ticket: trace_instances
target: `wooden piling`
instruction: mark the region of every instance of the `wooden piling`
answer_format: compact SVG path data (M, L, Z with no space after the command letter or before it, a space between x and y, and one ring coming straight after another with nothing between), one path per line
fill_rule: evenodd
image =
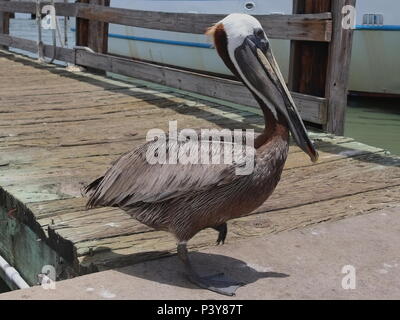
M77 46L87 46L88 44L88 38L89 20L87 19L77 17L76 20L76 35L75 33L76 38L75 41ZM78 0L77 3L89 3L89 0Z
M9 27L10 13L6 12L1 12L0 10L0 34L9 34ZM8 50L8 46L4 46L0 45L0 49ZM3 0L6 1L10 1L8 0Z
M356 6L356 0L338 0L332 2L333 29L332 38L329 47L329 57L326 81L326 97L328 100L328 121L324 129L335 134L340 135L344 134L345 117L347 105L348 85L351 58L353 31L352 29L346 29L342 27L342 21L343 17L342 8L346 5Z
M76 44L79 46L85 46L90 48L94 51L98 53L107 53L108 49L108 23L92 20L80 18L77 18L76 27ZM96 5L106 6L110 6L110 0L79 0L79 3L91 4Z
M349 71L349 67L351 58L352 38L353 30L342 28L342 21L343 17L342 8L346 5L351 5L355 8L356 0L342 0L338 1L324 0L293 0L293 14L300 14L330 12L332 13L332 38L330 42L292 41L291 48L291 54L289 78L289 85L292 91L326 98L328 105L328 111L326 124L322 125L324 130L340 135L344 135L344 127L345 115L347 104L347 94Z
M325 97L325 92L327 69L328 61L329 43L325 42L309 41L292 41L291 46L291 55L289 78L289 85L291 89L296 92L313 95L321 97ZM331 12L331 0L325 0L311 1L309 0L293 0L293 14L300 14Z

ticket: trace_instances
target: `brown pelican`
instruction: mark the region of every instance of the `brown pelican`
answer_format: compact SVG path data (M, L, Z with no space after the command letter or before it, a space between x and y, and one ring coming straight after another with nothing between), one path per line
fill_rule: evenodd
M265 130L254 141L254 170L249 175L237 175L234 170L239 164L234 162L230 164L149 164L145 155L150 148L151 142L144 144L121 156L105 174L91 183L85 190L89 196L88 208L100 206L118 206L139 221L157 230L170 231L178 241L177 251L186 268L190 280L199 286L222 294L233 295L239 284L219 276L201 277L193 268L189 258L186 244L195 234L206 228L213 228L219 232L217 243L223 243L227 233L226 221L248 214L261 205L271 195L279 180L288 154L289 130L300 148L309 155L312 161L317 161L318 154L310 140L274 57L267 37L259 22L254 17L244 14L231 14L209 29L206 33L213 37L216 50L226 65L246 86L252 93L262 109L265 121ZM190 141L172 141L173 146L190 143ZM209 143L208 139L200 143Z

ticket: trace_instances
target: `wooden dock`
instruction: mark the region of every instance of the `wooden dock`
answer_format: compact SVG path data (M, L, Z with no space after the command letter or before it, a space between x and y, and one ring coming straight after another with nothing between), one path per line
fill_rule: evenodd
M167 233L154 231L139 223L117 208L84 209L86 200L81 195L81 188L104 171L119 155L144 142L147 131L153 128L167 129L169 120L178 120L178 128L253 128L259 131L263 123L258 109L225 103L161 86L148 84L140 81L124 82L85 72L73 73L61 67L40 64L32 59L0 50L0 254L16 267L29 284L36 285L43 266L50 265L56 268L58 280L96 271L169 255L175 253L175 239ZM400 204L400 158L388 155L384 150L364 145L348 138L321 133L312 133L320 153L320 162L313 166L307 156L293 145L281 181L272 197L251 215L230 222L227 241L231 243L240 239L298 228L328 220L334 220ZM189 243L193 249L215 245L216 235L215 230L204 230Z

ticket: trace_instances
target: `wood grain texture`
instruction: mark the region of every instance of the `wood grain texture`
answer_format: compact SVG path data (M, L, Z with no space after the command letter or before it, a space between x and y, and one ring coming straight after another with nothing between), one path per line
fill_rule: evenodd
M291 90L305 94L328 98L327 117L327 123L323 125L323 129L329 132L342 136L344 132L345 112L347 105L347 97L348 83L352 46L352 39L353 29L343 29L342 24L343 17L342 8L346 5L351 5L355 8L356 0L349 1L343 0L338 1L322 0L293 0L293 13L298 14L332 11L333 31L331 43L321 42L291 41L291 53L289 73L289 86Z
M353 29L344 29L342 26L342 20L344 16L341 9L346 5L356 6L356 0L339 0L332 3L332 11L334 18L334 33L329 51L329 59L327 73L326 92L326 96L328 100L328 121L326 127L327 130L338 135L343 135L344 131L345 119L347 103L348 86L350 67L352 47Z
M77 46L88 46L89 40L89 20L84 18L77 17L76 20L76 25L75 42ZM89 3L89 0L78 0L77 4L78 3ZM55 13L59 14L57 8Z
M137 78L184 90L189 91L239 104L258 107L257 103L254 98L244 86L241 82L232 80L215 77L179 69L143 62L137 61L130 59L101 54L93 53L82 50L75 51L71 49L62 48L58 48L56 54L56 59L72 63L91 68L98 69L123 75ZM327 110L326 99L293 92L293 97L303 119L310 122L320 124L325 124L327 120ZM5 35L0 35L0 44L4 44L9 46L33 52L36 52L36 44L34 41L12 37ZM43 47L45 56L52 57L53 53L52 46L44 45Z
M329 44L322 42L292 41L291 46L289 81L290 89L296 92L322 97L325 97L325 90L327 75L327 67L329 55ZM298 14L327 12L331 11L331 0L319 0L315 1L303 0L293 0L293 13Z
M108 23L98 21L94 20L90 20L85 18L77 18L76 25L76 44L79 46L86 46L92 49L93 51L101 53L107 53L108 49ZM109 7L110 3L110 0L79 0L78 4L90 4L102 6Z
M61 68L40 64L31 59L0 51L0 252L20 270L29 283L35 284L41 267L46 263L56 266L59 280L94 271L126 265L175 253L175 239L167 233L154 231L136 221L117 208L84 209L86 201L80 194L82 186L103 172L119 155L144 142L147 131L153 128L168 129L168 120L178 120L178 128L250 128L260 132L263 124L262 116L248 109L240 109L188 96L170 89L158 90L157 86L145 86L113 80L86 73L71 73ZM400 158L387 156L382 149L367 146L352 139L321 133L311 133L320 153L320 162L312 166L306 155L297 146L292 145L280 184L270 199L250 215L230 222L227 242L298 228L323 221L332 220L398 205L400 200ZM203 230L190 243L191 248L197 249L215 245L216 231ZM13 218L7 215L13 208Z
M208 14L178 13L173 13L157 12L106 7L83 1L82 2L73 4L57 3L55 4L57 15L66 16L73 16L78 18L103 22L120 24L130 26L187 33L203 34L209 26L221 20L225 15ZM329 42L331 39L332 25L330 12L317 15L261 15L257 16L270 38L317 41L322 41ZM2 0L0 2L0 11L31 13L35 13L35 3L32 1L6 3Z

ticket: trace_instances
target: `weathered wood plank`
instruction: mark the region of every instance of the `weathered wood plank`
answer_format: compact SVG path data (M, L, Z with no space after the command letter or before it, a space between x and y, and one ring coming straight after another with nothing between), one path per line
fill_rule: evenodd
M397 205L400 200L400 187L396 186L391 188L387 188L330 200L323 202L313 203L298 207L245 217L230 222L228 227L230 231L227 240L231 242L254 236L262 236L303 227L325 221L342 219L346 217L362 214L373 210L377 210ZM137 234L127 235L112 239L104 239L80 242L75 245L77 249L77 258L80 264L80 272L95 271L132 264L173 254L176 252L176 240L165 232L145 232ZM214 230L208 229L199 233L189 244L190 249L196 250L215 245L216 234Z
M35 201L44 201L43 197L50 199L59 199L80 196L82 187L107 169L112 161L116 159L119 154L99 155L75 158L62 154L52 157L49 161L46 158L47 153L43 152L42 157L36 157L18 165L12 161L9 165L13 166L3 173L0 169L0 181L3 187L10 192L14 192L21 193L20 200L29 203ZM371 152L379 152L379 149L363 150L356 150L350 149L346 146L328 149L327 152L321 152L323 156L321 165L342 160L348 156L359 157ZM300 152L291 152L287 165L285 170L292 170L309 166L309 160ZM126 151L131 149L131 145L125 145L120 151ZM137 144L143 142L138 140ZM336 156L334 152L339 152ZM331 167L336 167L333 163ZM308 197L304 197L305 202ZM62 167L59 163L63 163ZM15 168L16 164L19 168ZM21 187L21 184L26 184Z
M271 210L276 210L291 207L294 203L302 204L318 202L373 190L391 186L399 185L400 177L400 158L388 158L383 153L373 154L369 153L361 156L343 158L339 161L330 161L315 166L301 167L294 169L284 171L281 182L276 189L274 193L256 212L263 212ZM296 190L296 192L288 193L288 190Z
M343 16L342 12L342 8L346 5L356 6L356 0L340 0L332 2L332 10L334 17L334 33L329 51L329 61L327 71L326 94L328 101L328 121L325 129L338 135L344 135L345 116L347 105L348 84L351 58L352 47L353 29L347 29L343 28L342 23Z
M275 194L277 199L274 205L274 196L267 202L269 210L274 209L283 204L296 206L293 201L313 202L312 198L316 197L321 200L323 196L317 194L322 187L314 184L315 180L324 181L320 175L325 176L325 172L329 172L332 176L343 175L343 177L333 179L335 183L331 184L330 191L325 193L327 195L341 197L343 193L363 191L363 188L376 188L376 184L360 187L353 182L357 180L355 176L363 170L371 171L378 170L373 173L382 176L382 183L391 184L392 179L396 179L399 169L394 167L388 168L389 172L380 167L380 163L389 161L380 154L374 155L370 152L379 152L379 149L373 148L362 150L366 147L361 145L356 149L355 143L344 143L343 146L334 146L325 149L326 156L322 163L315 168L315 175L309 180L312 185L308 188L307 181L302 181L302 177L307 175L306 173L292 172L294 168L307 172L312 169L302 168L310 164L302 153L290 154L287 169L291 169L288 173L284 173L280 186L285 190L280 195L279 186ZM82 159L81 162L77 161L75 166L71 166L68 161L63 160L64 166L57 168L50 165L46 165L45 160L39 159L33 161L43 163L43 172L39 172L34 167L30 166L26 174L23 169L7 171L15 179L13 184L19 185L19 180L31 185L34 190L44 190L49 197L54 193L55 199L67 196L78 196L81 188L85 183L104 171L111 159L104 158L99 162L93 162ZM291 196L287 191L291 185L296 185L296 181L289 178L301 179L303 187L308 190L300 195ZM357 157L347 165L348 170L346 174L340 171L344 165L345 157ZM20 196L28 202L33 202L26 186L20 189L25 191ZM8 191L21 192L13 187L7 188ZM71 172L74 176L65 176L65 172ZM398 166L399 162L393 161L392 166ZM29 179L25 178L30 170ZM40 180L43 187L37 185ZM260 211L267 209L261 206ZM39 201L46 200L39 197ZM385 174L390 176L385 179ZM289 164L292 157L292 165ZM370 174L370 180L374 176ZM332 180L331 176L326 180ZM301 158L305 160L299 162ZM48 175L47 171L52 171Z
M44 178L44 175L51 171L55 182L63 183L63 180L57 180L58 176L62 176L65 170L76 170L74 179L78 182L85 177L79 176L78 168L83 168L86 174L91 171L93 178L100 173L101 169L100 165L106 167L121 154L130 150L145 140L143 134L140 138L121 142L105 143L69 147L55 148L51 148L51 157L48 157L49 149L37 147L22 150L20 147L2 148L2 161L8 165L3 165L7 176L12 175L13 179L8 178L6 182L2 180L3 174L0 169L0 180L3 186L11 185L18 183L18 179L28 182L26 177L30 176L33 178L39 174L39 178ZM376 153L382 150L354 142L347 142L344 139L342 143L317 142L317 147L321 154L321 162L335 161L345 157L362 155L368 153ZM290 154L285 169L291 169L309 165L309 159L303 155L299 148L295 146L290 146ZM80 192L77 188L76 193ZM301 153L296 155L293 153ZM63 162L63 166L59 165ZM79 187L79 183L75 184Z
M221 20L225 15L210 14L176 13L157 12L106 7L102 6L84 3L67 4L61 3L55 3L57 15L64 16L73 16L79 18L117 24L154 29L187 33L203 34L208 27ZM316 15L261 15L257 16L270 38L278 38L298 40L321 41L329 42L331 38L331 33L332 25L330 12ZM28 13L35 13L36 7L35 2L17 2L7 3L0 0L0 11Z
M79 237L83 233L76 229L81 227L82 223L89 222L82 228L87 228L95 239L76 243L78 258L83 261L85 265L90 261L100 267L107 260L107 267L115 267L116 265L137 262L144 258L148 258L158 256L160 250L166 250L173 254L175 247L175 240L162 232L155 232L131 219L131 223L125 219L126 215L116 209L95 209L91 218L86 220L87 211L77 212L71 212L54 218L54 228L61 232ZM320 203L313 203L298 207L274 211L266 215L253 215L230 222L230 233L228 241L245 237L262 235L305 226L311 224L332 219L339 219L345 216L358 214L394 205L399 202L399 186L376 190L365 193L359 193L349 196L335 199ZM215 231L205 230L195 237L191 244L194 249L214 244L215 238ZM102 238L100 229L106 229L106 233L111 233L109 238ZM152 251L156 251L143 255L137 253ZM67 201L80 201L83 208L83 201L76 199ZM135 230L130 235L128 230Z
M80 51L77 54L77 60L79 64L96 67L97 66L108 71L157 83L183 90L195 92L204 95L240 104L252 106L258 106L250 92L240 82L231 80L202 75L187 71L183 71L172 68L158 66L142 62L135 62L131 66L131 62L124 59L111 59L106 56L95 56L90 53ZM293 96L298 106L300 113L304 120L316 123L325 123L326 110L325 99L312 97L294 93Z
M4 34L0 34L0 44L4 46L10 47L17 48L31 52L36 52L37 50L37 45L35 41L19 38L14 37Z
M84 66L98 69L123 75L137 78L183 90L194 92L204 95L240 104L251 106L258 106L254 98L248 90L241 82L237 81L214 77L183 70L117 57L78 50L75 55L73 49L59 48L56 55L56 59L78 64ZM293 92L293 97L298 107L300 113L303 119L310 122L320 124L325 124L327 112L326 99L301 94ZM25 50L34 49L36 52L36 42L22 39L17 40L8 36L0 35L0 44L4 44ZM44 56L52 56L53 52L51 46L44 45Z

